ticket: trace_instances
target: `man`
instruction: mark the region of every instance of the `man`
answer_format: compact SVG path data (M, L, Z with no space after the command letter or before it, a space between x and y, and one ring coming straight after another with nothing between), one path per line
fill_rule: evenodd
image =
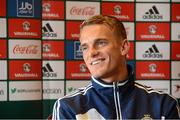
M113 17L108 16L96 15L83 22L80 28L80 37L81 49L83 53L83 57L86 64L89 70L92 75L91 80L91 84L85 88L81 89L73 94L64 97L57 100L54 106L53 113L53 119L81 119L86 120L103 119L101 120L110 119L176 119L180 118L178 105L176 100L170 96L164 93L159 92L134 82L134 74L132 70L131 66L127 65L126 59L130 46L129 42L127 40L127 36L123 24L117 19Z

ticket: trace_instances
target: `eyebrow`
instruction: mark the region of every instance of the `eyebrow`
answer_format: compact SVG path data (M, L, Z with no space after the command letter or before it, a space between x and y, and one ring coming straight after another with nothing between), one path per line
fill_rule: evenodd
M101 41L109 41L107 39L103 38L98 38L94 40L94 43ZM88 44L86 43L82 43L84 44L80 44L80 47L85 46Z
M86 46L88 44L84 43L79 45L81 46L80 47Z

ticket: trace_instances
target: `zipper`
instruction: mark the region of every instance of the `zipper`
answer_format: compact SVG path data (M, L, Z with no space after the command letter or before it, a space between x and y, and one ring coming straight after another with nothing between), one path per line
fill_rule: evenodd
M120 98L118 88L117 82L113 82L113 88L114 98L115 106L116 110L117 120L122 120L121 107L120 102Z

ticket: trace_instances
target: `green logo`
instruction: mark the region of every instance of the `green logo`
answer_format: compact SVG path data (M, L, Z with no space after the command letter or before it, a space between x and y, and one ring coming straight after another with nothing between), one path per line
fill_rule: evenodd
M15 93L17 89L16 88L12 88L11 91L11 93Z
M76 91L76 88L70 87L68 89L68 93L70 93Z

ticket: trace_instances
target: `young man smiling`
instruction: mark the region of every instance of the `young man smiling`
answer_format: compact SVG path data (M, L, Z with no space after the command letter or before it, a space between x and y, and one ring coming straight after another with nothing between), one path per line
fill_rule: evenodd
M91 84L84 88L80 89L76 92L70 95L64 97L57 100L54 106L53 113L53 119L81 119L86 120L103 119L176 119L180 118L178 104L176 100L172 97L167 94L156 91L148 87L138 84L134 82L134 74L132 70L131 66L127 65L126 56L128 53L130 48L130 44L127 40L127 36L123 24L117 19L113 17L100 15L96 15L83 22L80 28L80 37L81 49L83 53L83 57L86 64L89 70L92 75L91 80Z

